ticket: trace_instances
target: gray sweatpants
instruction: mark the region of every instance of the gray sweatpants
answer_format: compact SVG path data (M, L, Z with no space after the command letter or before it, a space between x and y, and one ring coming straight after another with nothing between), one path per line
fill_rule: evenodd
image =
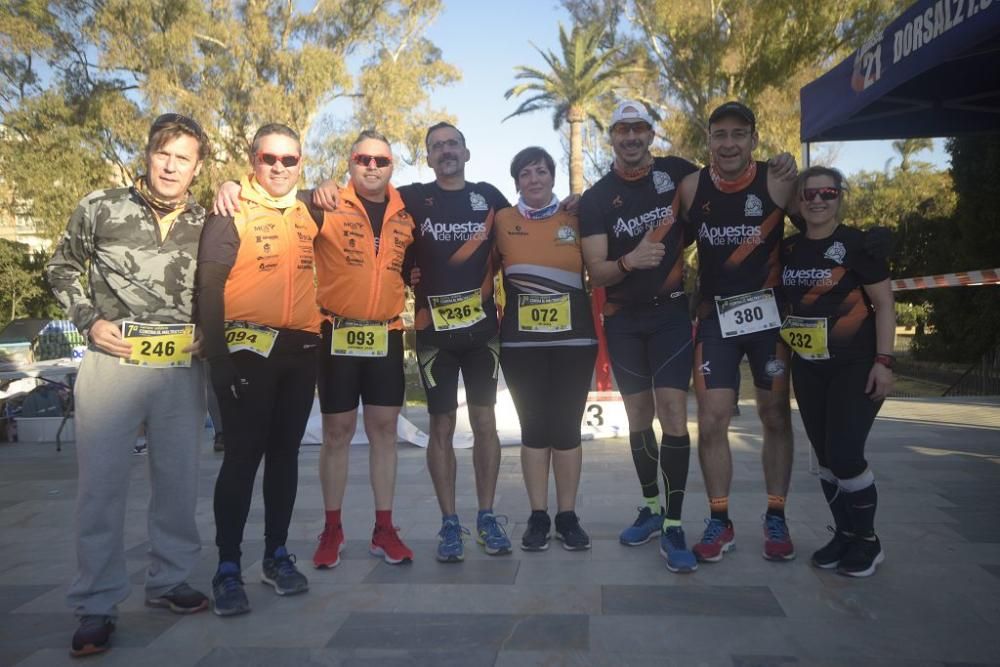
M66 598L78 615L117 615L117 606L131 591L125 561L123 532L132 453L141 424L145 424L151 493L147 518L151 560L146 577L146 597L160 596L187 579L199 556L200 540L195 519L198 481L199 447L203 439L206 404L204 371L200 361L194 360L191 368L152 369L121 366L117 358L89 348L82 362L75 387L75 429L79 473L76 515L76 542L78 571Z

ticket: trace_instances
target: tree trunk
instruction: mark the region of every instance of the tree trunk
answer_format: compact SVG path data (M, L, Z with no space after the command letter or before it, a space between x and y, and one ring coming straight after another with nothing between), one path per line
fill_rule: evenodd
M570 128L570 184L571 194L581 194L585 188L582 131L583 119L575 119L571 116L568 120Z

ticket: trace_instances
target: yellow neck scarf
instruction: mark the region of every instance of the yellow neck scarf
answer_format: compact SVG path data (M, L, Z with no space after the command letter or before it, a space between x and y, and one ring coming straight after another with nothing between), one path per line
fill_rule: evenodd
M285 209L293 207L297 200L297 186L292 188L292 190L283 196L279 197L275 197L269 194L258 182L252 173L241 178L241 197L247 200L275 209Z

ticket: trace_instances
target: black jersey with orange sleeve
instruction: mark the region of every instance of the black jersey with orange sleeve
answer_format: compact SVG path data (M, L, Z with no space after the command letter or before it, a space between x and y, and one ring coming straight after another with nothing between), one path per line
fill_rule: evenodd
M511 206L501 192L489 183L467 183L462 190L444 190L434 182L426 184L415 183L398 188L407 210L414 220L416 227L411 259L421 273L415 292L415 329L434 329L428 298L459 293L477 289L481 289L481 305L485 318L461 330L474 333L488 329L496 330L498 326L493 283L496 268L492 262L495 237L494 222L496 211Z
M634 249L649 229L658 228L654 238L665 245L665 255L660 264L653 269L632 271L619 283L608 286L605 314L610 314L621 306L649 304L659 297L676 298L683 296L683 259L684 237L682 225L676 220L679 204L677 185L687 175L697 170L695 165L681 158L669 156L655 158L649 175L634 181L626 181L612 170L583 194L579 207L581 232L584 237L603 234L608 238L608 260L616 260Z
M779 252L783 234L784 210L770 198L767 185L768 169L767 162L757 162L756 176L746 188L735 192L723 192L714 185L707 167L701 170L695 195L687 213L689 238L693 236L697 243L699 270L699 291L698 316L703 319L715 316L714 300L716 296L726 297L779 286L780 280Z
M515 206L498 212L496 219L496 243L502 266L506 299L501 328L501 346L508 347L594 345L596 340L589 296L584 288L582 275L583 269L578 220L575 215L561 210L545 219L526 219ZM564 330L545 330L545 321L521 322L521 317L537 317L538 308L529 307L530 302L559 297L568 301L569 326ZM525 307L519 307L523 300Z
M802 234L797 234L783 241L781 252L782 270L781 276L782 290L793 315L803 317L827 317L828 343L831 359L848 359L871 358L876 350L874 309L863 287L886 280L891 275L885 260L872 258L864 249L864 232L841 224L837 226L832 235L823 239L810 239Z

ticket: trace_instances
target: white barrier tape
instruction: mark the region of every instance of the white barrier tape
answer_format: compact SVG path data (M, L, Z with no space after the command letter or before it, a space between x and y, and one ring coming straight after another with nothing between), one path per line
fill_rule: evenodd
M892 281L892 291L900 291L943 287L972 286L995 284L1000 283L1000 268L979 271L959 272L955 273L912 278L897 279Z

